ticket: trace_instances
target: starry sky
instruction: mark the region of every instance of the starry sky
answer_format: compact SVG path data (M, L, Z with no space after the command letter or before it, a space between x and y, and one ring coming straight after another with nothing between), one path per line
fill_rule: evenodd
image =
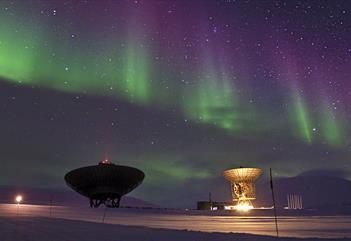
M208 192L213 192L216 199L228 199L230 195L221 173L224 169L239 166L258 166L266 172L272 167L276 176L293 176L306 171L317 170L341 171L350 180L351 134L351 1L294 1L178 0L77 0L73 1L59 0L12 1L2 0L0 4L0 129L1 185L65 188L63 177L66 172L79 166L96 164L99 160L107 158L118 164L135 166L147 173L144 182L132 195L161 205L178 206L191 206L197 200L207 198Z

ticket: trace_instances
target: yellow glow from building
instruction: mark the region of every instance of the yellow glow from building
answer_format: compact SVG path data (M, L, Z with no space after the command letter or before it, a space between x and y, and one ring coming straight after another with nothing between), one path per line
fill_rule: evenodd
M224 209L227 210L236 210L242 212L247 212L252 209L255 208L249 203L241 203L241 204L226 206L224 206Z
M243 203L245 204L239 204L234 207L236 210L240 211L247 212L255 207L253 207L253 206L247 203Z

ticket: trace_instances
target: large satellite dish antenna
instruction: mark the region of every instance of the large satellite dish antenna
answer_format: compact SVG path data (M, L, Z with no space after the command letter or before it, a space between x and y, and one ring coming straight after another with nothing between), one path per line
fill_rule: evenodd
M233 201L237 202L236 203L236 208L241 210L249 209L253 209L252 200L256 200L255 189L255 182L260 175L262 174L262 170L258 168L245 168L241 167L227 170L223 172L224 178L230 182L231 186L231 190Z

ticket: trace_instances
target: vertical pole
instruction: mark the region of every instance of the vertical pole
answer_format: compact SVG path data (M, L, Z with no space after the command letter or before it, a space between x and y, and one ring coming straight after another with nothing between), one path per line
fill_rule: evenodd
M293 208L295 211L296 207L296 202L295 193L293 196Z
M298 194L297 198L298 204L298 209L301 209L300 200L300 196Z
M296 195L297 209L299 209L299 202L298 195Z
M52 197L50 197L50 201L49 212L49 217L52 217Z
M297 196L297 201L299 205L299 209L301 209L300 199L300 195Z
M15 233L17 237L17 234L19 238L19 205L21 204L17 203L17 208L16 218L15 229Z
M279 237L278 224L277 216L276 207L275 199L274 190L273 183L272 174L272 170L270 167L270 185L272 194L272 198L274 210L275 224L277 237Z
M105 205L104 209L102 221L103 224L105 220L106 213L107 209L106 211L107 207Z
M296 202L295 193L293 196L293 209L296 209Z
M298 209L299 208L298 195L296 195L296 209Z
M214 209L213 208L212 200L211 193L210 191L209 193L209 198L210 210Z
M292 207L292 205L291 194L289 194L289 209L293 208Z
M289 193L288 198L288 209L290 209L291 208L290 195Z

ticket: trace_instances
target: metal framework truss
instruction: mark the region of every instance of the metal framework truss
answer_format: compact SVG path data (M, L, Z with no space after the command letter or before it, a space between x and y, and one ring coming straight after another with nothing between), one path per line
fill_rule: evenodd
M90 198L90 207L93 208L97 208L101 205L103 204L104 205L107 207L112 208L118 208L120 206L120 202L121 198L119 197L115 197L117 198L104 198L100 199L96 198Z

